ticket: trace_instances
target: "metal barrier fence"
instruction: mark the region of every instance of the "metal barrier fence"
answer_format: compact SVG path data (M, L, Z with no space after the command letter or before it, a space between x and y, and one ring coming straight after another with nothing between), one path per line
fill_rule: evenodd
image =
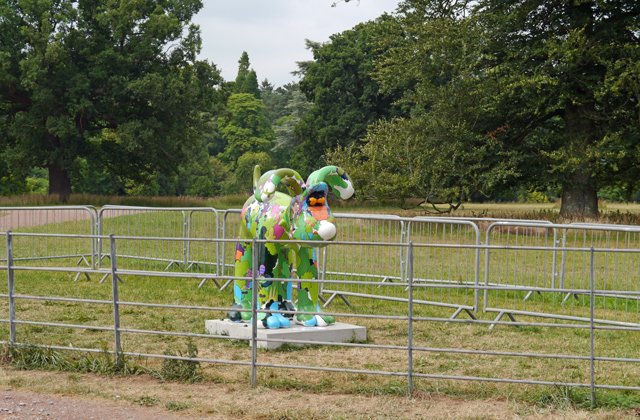
M566 249L592 246L610 251L598 253L596 263L606 281L595 289L616 290L618 295L602 298L603 310L598 322L615 325L640 325L637 291L640 278L640 263L636 255L616 253L618 249L635 249L640 247L640 227L586 224L556 225L543 221L505 221L500 219L419 217L409 218L381 215L335 214L339 241L357 242L361 245L335 245L318 252L318 260L322 283L321 291L325 308L339 296L348 306L352 298L408 302L408 289L400 285L406 281L407 255L403 247L382 249L374 243L426 244L430 247L416 249L417 264L414 269L414 282L429 284L414 298L414 303L455 309L452 320L464 311L473 319L482 306L483 312L497 313L498 321L506 314L514 322L517 315L584 322L588 319L586 294L532 291L513 293L501 289L483 293L483 303L479 306L479 277L484 277L485 286L511 286L515 288L584 289L586 262L584 254ZM195 238L236 239L240 224L240 209L217 211L211 208L160 208L117 206L105 206L99 213L92 206L67 206L63 207L0 208L0 227L5 230L51 234L76 234L80 236L34 236L24 240L14 250L14 260L36 267L79 264L98 269L110 258L100 240L92 241L81 236L110 233L140 237L172 237L174 241L127 241L119 250L119 264L124 269L140 272L177 271L197 274L201 280L199 287L211 279L222 292L232 282L226 277L233 276L235 244L226 242L189 241ZM479 249L466 246L481 245L481 231L485 231L485 244L505 247L497 251L485 250L484 264L480 264ZM3 241L0 245L0 268L4 268L6 247ZM329 283L346 277L357 282L350 284ZM90 279L90 271L77 271L75 281L82 275ZM521 246L545 249L522 250ZM464 287L437 287L450 284Z
M323 371L335 374L369 374L406 378L408 393L414 388L414 381L432 379L578 387L590 389L593 399L597 389L640 390L636 385L640 375L634 346L612 345L596 345L596 334L604 332L601 343L610 343L612 333L638 334L640 328L623 323L615 325L599 325L607 307L602 300L640 296L635 288L612 284L606 279L614 267L603 268L613 260L637 262L640 250L624 248L566 247L567 261L587 261L586 265L572 272L580 280L567 285L570 276L565 276L565 286L529 282L536 277L530 272L521 272L528 280L519 284L507 284L494 277L483 285L446 282L417 281L418 267L430 258L425 249L454 249L483 250L489 254L489 262L494 263L492 255L499 252L546 253L547 257L540 255L533 261L549 261L558 248L525 244L491 245L425 244L382 242L366 244L383 248L382 255L406 254L405 278L395 284L407 290L406 301L393 301L374 310L361 305L331 315L368 324L371 334L379 334L371 343L332 343L298 340L285 340L298 344L331 345L311 364L304 361L294 365L286 353L269 356L268 362L259 362L257 350L257 324L253 322L251 338L202 334L202 316L213 316L228 309L227 305L201 305L214 297L207 289L185 287L181 290L168 290L160 297L156 283L143 283L150 276L158 281L176 279L201 281L207 274L184 271L165 271L161 265L153 270L144 271L120 263L131 259L123 250L132 249L128 242L217 243L234 241L215 239L171 238L128 236L96 236L5 232L6 270L8 274L7 288L0 291L0 297L8 299L1 307L3 344L22 345L29 331L56 331L55 343L39 346L64 350L113 354L120 365L124 356L195 361L245 366L251 370L251 384L258 383L258 369L274 368ZM492 324L511 325L506 322L472 319L450 319L443 315L444 308L416 306L423 289L482 289L486 296L502 293L523 296L534 294L578 295L587 302L586 316L560 323L523 322L519 325L541 328L555 328L562 341L569 333L578 343L571 346L545 347L549 336L530 337L523 341L526 350L517 351L503 341L462 342L458 337L467 330L456 329L449 346L433 345L445 336L441 327L433 328L434 323L454 323L449 328L466 325L485 328ZM34 266L27 260L14 259L15 251L34 238L65 241L75 239L91 242L96 239L109 246L109 266L87 268L64 264L65 259L56 259L56 266ZM86 283L70 283L71 288L63 289L40 279L32 272L69 272L111 275L111 286L81 288ZM189 337L209 343L208 358L165 355L167 338ZM495 368L513 359L542 364L542 368L531 377L512 375L508 368L498 377ZM374 351L390 355L384 368L371 363L368 357L342 359L339 348L354 348L367 355ZM334 288L340 285L388 286L382 279L359 281L347 275L334 280L316 279ZM580 375L559 377L555 369L544 369L546 363L568 362L573 366L580 364ZM246 340L253 344L249 355L230 357L231 347L224 347L231 340ZM548 229L594 231L591 226L552 225ZM603 378L601 370L596 378L596 362L613 366L613 374ZM457 358L455 364L433 364L442 353ZM328 247L361 247L361 242L338 241ZM108 350L99 346L102 337L112 336ZM487 238L500 226L507 225L498 223L487 231ZM430 265L441 265L441 260L431 259ZM470 363L462 370L457 367L458 363ZM601 255L610 255L611 260L607 264ZM257 270L253 270L252 280L255 285ZM119 284L118 277L126 278L125 284ZM260 310L252 308L254 319ZM296 354L295 360L302 360L303 354ZM170 287L180 287L181 283L173 282ZM631 232L622 228L611 232ZM286 341L272 338L260 341ZM128 344L137 351L126 351ZM68 330L81 332L69 336ZM65 345L72 340L78 345ZM49 333L46 340L55 340ZM574 238L568 233L567 242ZM233 280L231 276L220 277Z
M483 308L485 312L497 312L497 321L506 314L515 322L514 314L570 321L588 322L590 315L589 279L590 261L581 249L594 247L599 250L595 257L595 270L601 280L594 284L595 291L596 323L611 325L640 325L640 312L638 306L640 287L640 254L625 251L640 249L640 227L632 227L575 223L566 225L551 225L543 227L529 223L498 222L491 225L487 231L486 244L509 247L495 251L488 248L485 252L485 285L510 286L510 290L495 289L485 293ZM522 250L521 246L538 248ZM533 291L526 288L546 289ZM565 289L576 290L571 293Z
M166 271L169 269L210 274L206 279L211 279L217 284L215 277L219 274L220 251L218 243L187 241L194 238L215 239L219 238L218 213L214 208L170 208L115 206L107 205L100 210L98 218L99 227L97 232L101 235L112 233L121 236L156 237L174 238L183 240L161 244L155 243L152 247L148 241L128 242L126 248L120 250L119 257L123 268L141 271L156 271L162 268ZM110 258L109 252L104 252L101 240L98 240L99 265L104 258Z
M96 234L95 225L97 218L96 208L92 206L58 206L54 207L0 207L0 232L12 231L17 232L27 232L51 234L69 234L92 235ZM62 259L68 266L72 260L77 265L84 264L91 267L95 265L95 244L91 240L68 237L64 238L43 236L45 237L32 237L13 250L15 261L23 261L35 266L40 266L48 264L52 261ZM6 243L1 243L0 248L0 264L6 263Z
M394 255L382 253L380 248L370 244L379 242L408 244L411 240L414 244L447 245L480 245L479 230L475 224L462 220L435 218L402 218L394 216L344 214L335 214L338 233L337 241L361 242L361 246L333 246L326 248L322 260L322 279L335 279L347 277L358 281L357 285L345 285L334 287L323 287L322 292L331 295L323 306L327 307L337 295L349 305L348 297L357 297L408 302L408 289L394 283L405 282L408 262L404 248L397 248ZM414 267L414 279L415 283L469 285L478 286L479 251L467 248L416 248L418 265ZM456 318L463 310L473 318L478 306L478 290L473 288L433 288L420 289L422 293L416 296L413 303L452 308L456 310L451 318ZM377 281L385 285L368 284Z

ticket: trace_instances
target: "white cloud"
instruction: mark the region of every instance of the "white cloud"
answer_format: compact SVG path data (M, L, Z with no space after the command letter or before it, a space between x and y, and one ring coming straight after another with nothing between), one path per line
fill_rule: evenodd
M297 70L296 61L312 60L312 54L305 49L305 39L321 42L327 41L330 35L350 29L359 23L374 19L385 12L392 13L396 8L400 0L353 0L348 3L339 3L336 8L331 6L334 0L205 0L204 7L193 21L201 27L203 43L200 58L215 63L225 80L234 80L237 73L238 61L243 51L247 51L252 66L256 71L260 82L266 78L277 87L297 79L290 72Z

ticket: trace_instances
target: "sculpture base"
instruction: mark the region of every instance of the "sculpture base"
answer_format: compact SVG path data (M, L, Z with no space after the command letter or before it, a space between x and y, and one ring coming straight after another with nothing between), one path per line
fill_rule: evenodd
M257 344L258 348L274 349L279 347L288 340L300 340L316 342L328 342L335 343L355 341L366 341L367 335L365 327L336 322L336 323L323 327L314 326L310 327L293 324L289 327L276 329L265 329L259 328L257 331ZM252 334L251 324L246 322L234 322L227 319L218 319L216 320L206 320L205 323L206 330L213 335L222 335L240 338L251 338ZM307 344L294 343L289 344L302 347ZM266 339L275 339L284 341L263 341Z

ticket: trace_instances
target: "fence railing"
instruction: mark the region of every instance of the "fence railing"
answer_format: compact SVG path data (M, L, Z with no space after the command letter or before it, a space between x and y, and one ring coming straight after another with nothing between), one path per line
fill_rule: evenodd
M187 239L196 238L219 238L218 212L212 208L163 208L120 206L104 206L98 214L98 234L103 235L112 233L120 236L161 237L183 239L162 244L144 241L134 241L127 243L127 247L119 250L122 268L146 271L154 271L162 267L165 271L169 269L210 274L206 279L211 279L217 284L216 278L219 274L220 249L218 243L200 242L193 243ZM102 242L99 238L97 244L99 265L106 258L110 258L108 250L103 248Z
M339 357L328 357L323 351L323 360L295 365L285 358L261 363L258 358L256 324L252 324L252 337L248 338L200 333L205 316L215 317L229 309L226 304L202 305L200 301L214 298L202 289L171 283L186 290L171 290L165 295L172 301L164 302L153 294L160 286L138 283L148 278L201 280L209 274L182 270L166 271L161 264L147 271L125 264L130 258L131 243L147 242L209 244L213 251L215 244L235 245L237 241L221 239L154 237L150 236L80 235L4 232L8 280L0 322L7 326L5 344L25 345L26 328L44 328L63 331L55 342L45 347L73 351L104 352L114 354L119 365L123 356L186 360L247 366L251 369L251 383L256 385L258 368L279 368L311 370L348 374L371 374L406 378L409 393L418 379L452 380L579 387L590 389L593 395L597 389L640 390L638 386L616 381L615 375L604 378L593 374L596 363L614 364L614 370L625 370L625 377L640 376L637 366L640 362L631 346L623 351L617 346L596 345L595 334L601 330L634 334L640 331L636 320L637 306L632 311L634 319L612 320L607 315L610 303L623 298L627 309L640 295L638 287L625 283L611 283L607 277L615 270L639 265L640 249L620 246L630 244L638 229L565 225L548 225L544 229L567 230L567 242L574 240L571 231L606 232L584 246L561 248L540 243L545 237L541 232L533 242L499 244L424 243L383 241L365 243L371 247L380 247L380 251L367 251L372 258L382 255L405 255L406 267L394 284L404 290L406 299L390 301L388 306L368 305L369 296L353 296L359 304L326 314L367 323L372 332L393 328L392 343L380 344L378 340L367 343L330 343L299 340L285 340L294 343L357 348L364 353L372 350L393 352L390 370L351 359L342 362ZM436 340L425 325L444 323L482 327L514 324L498 320L450 319L442 308L434 307L426 312L415 305L431 289L485 294L485 302L515 302L516 308L491 304L486 312L502 310L524 316L518 325L539 328L555 328L559 335L564 330L587 331L578 335L582 344L571 347L543 347L549 337L542 335L532 347L538 350L514 351L501 342L493 343L498 349L487 349L491 342L455 344L451 347L432 345ZM515 377L505 373L495 376L495 361L488 364L490 375L425 370L424 354L444 354L496 359L503 362L505 358L583 362L589 366L578 378L590 378L583 381L559 380L553 371L538 372L534 377ZM16 251L33 239L77 240L90 244L98 240L108 249L109 266L80 267L55 258L50 266L32 264L31 260L14 258ZM224 351L197 358L167 355L154 337L189 337L210 342L245 340L253 344L249 360L230 359ZM444 281L444 276L422 277L420 266L439 269L443 258L432 258L427 250L442 250L456 252L454 259L468 251L472 266L477 266L476 251L488 254L484 286L472 278L464 282ZM80 282L65 292L35 274L41 272L109 275L111 279L110 288L87 288L80 294ZM539 303L534 299L555 299L558 303L568 294L578 297L585 310L578 316L568 316L537 307L524 313L518 305ZM347 274L312 281L336 289L346 285L360 287L385 287L390 284L384 278ZM89 345L73 346L62 345L70 337L63 332L70 329L113 335L109 349ZM533 270L551 268L552 254L566 252L565 271L575 260L577 269L565 273L564 284L554 283L555 272L537 277ZM514 283L510 282L512 271L504 269L506 277L493 271L494 255L501 252L519 271ZM357 255L363 243L356 241L338 241L327 246ZM487 243L500 228L540 228L539 225L496 223L487 230ZM447 224L445 235L469 235L469 242L477 241L463 223L456 225ZM189 318L179 329L171 326L171 316L157 314L166 309L178 319ZM544 318L547 314L564 323L540 323L524 315ZM35 305L22 302L42 302L46 310L36 311ZM637 284L637 273L625 272L631 282ZM619 233L623 236L616 247L609 247ZM126 351L126 343L132 343L136 351ZM92 336L85 342L98 344L99 340ZM220 279L233 281L234 276L220 275ZM263 310L252 308L253 319ZM280 337L260 341L284 342ZM612 338L609 334L602 341L607 344ZM94 309L109 306L111 311ZM256 269L251 280L256 284ZM522 344L532 345L530 338Z
M526 221L478 218L402 217L383 215L335 214L339 240L360 243L352 246L335 245L319 251L317 257L321 275L321 298L326 309L338 297L349 306L351 298L408 302L408 288L398 285L406 281L407 255L403 247L383 251L371 243L428 244L432 248L416 248L418 264L414 267L415 282L432 285L427 289L419 289L423 294L415 297L414 303L455 309L452 319L464 311L473 319L478 311L497 313L497 317L522 315L563 320L587 320L586 294L582 293L545 293L530 290L525 293L511 293L502 289L489 293L477 288L456 289L435 286L449 284L473 286L483 277L485 286L539 287L555 289L582 287L587 264L584 254L567 250L592 246L609 250L598 254L596 265L603 273L605 290L615 289L619 294L602 300L605 308L601 322L640 325L637 291L640 278L636 256L617 253L617 249L634 249L640 247L640 227L592 224L554 225L546 221ZM77 264L98 269L111 257L99 238L94 241L75 235L110 234L149 238L174 238L170 241L131 240L119 249L119 264L122 269L143 272L177 271L191 273L200 280L200 288L210 279L222 291L226 289L234 272L235 242L191 242L193 238L234 240L238 235L241 221L239 209L221 211L211 208L161 208L118 206L105 206L99 212L92 206L56 207L0 208L0 226L3 230L72 235L66 237L34 236L24 240L14 251L14 260L36 267ZM484 250L484 262L479 257L480 249L467 247L452 248L447 245L481 245L483 236L486 244L506 247L497 251ZM332 284L328 281L341 278L357 280L357 284ZM0 270L6 263L4 241L0 246ZM92 275L88 270L76 271L75 280ZM522 250L521 246L540 247L550 251Z
M528 223L496 222L489 227L486 234L486 245L501 245L507 247L496 251L487 248L485 252L485 285L511 286L510 290L497 289L485 293L483 311L498 313L497 320L507 315L515 322L515 315L521 315L564 320L588 322L590 315L590 292L589 288L590 264L588 257L582 250L591 247L597 247L595 266L600 281L594 285L596 306L603 309L597 313L596 323L612 325L640 325L640 312L638 306L640 287L640 255L631 251L640 249L640 227L575 223L566 225L552 225L544 226ZM525 291L529 287L546 290ZM523 245L536 248L522 249Z
M0 232L12 231L17 232L27 232L51 234L86 235L96 235L96 223L98 216L96 208L92 206L56 206L54 207L0 207ZM78 265L83 264L91 267L95 267L95 243L91 240L68 237L64 238L56 237L42 236L40 237L32 237L14 249L14 260L19 261L26 261L34 265L43 265L54 259L71 260ZM5 243L0 243L0 266L6 262ZM70 261L66 261L67 266Z

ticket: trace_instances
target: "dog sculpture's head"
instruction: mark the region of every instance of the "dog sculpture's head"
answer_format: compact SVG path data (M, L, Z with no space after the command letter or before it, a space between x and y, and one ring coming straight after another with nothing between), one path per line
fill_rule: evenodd
M288 229L291 239L319 241L317 246L322 246L326 242L334 240L337 234L334 218L328 204L328 191L330 187L339 199L348 199L353 195L354 191L351 181L344 170L335 166L327 166L312 173L305 184L298 173L290 169L282 169L268 172L261 176L256 185L254 196L259 202L267 202L274 198L277 184L282 181L287 187L292 196L289 212L289 224ZM260 173L257 167L254 175Z
M353 195L354 191L351 181L343 169L333 166L327 166L311 174L306 182L304 191L293 200L291 207L291 231L294 239L319 241L318 246L322 246L322 242L326 242L334 240L337 234L334 218L328 204L328 192L330 187L338 198L347 199Z

